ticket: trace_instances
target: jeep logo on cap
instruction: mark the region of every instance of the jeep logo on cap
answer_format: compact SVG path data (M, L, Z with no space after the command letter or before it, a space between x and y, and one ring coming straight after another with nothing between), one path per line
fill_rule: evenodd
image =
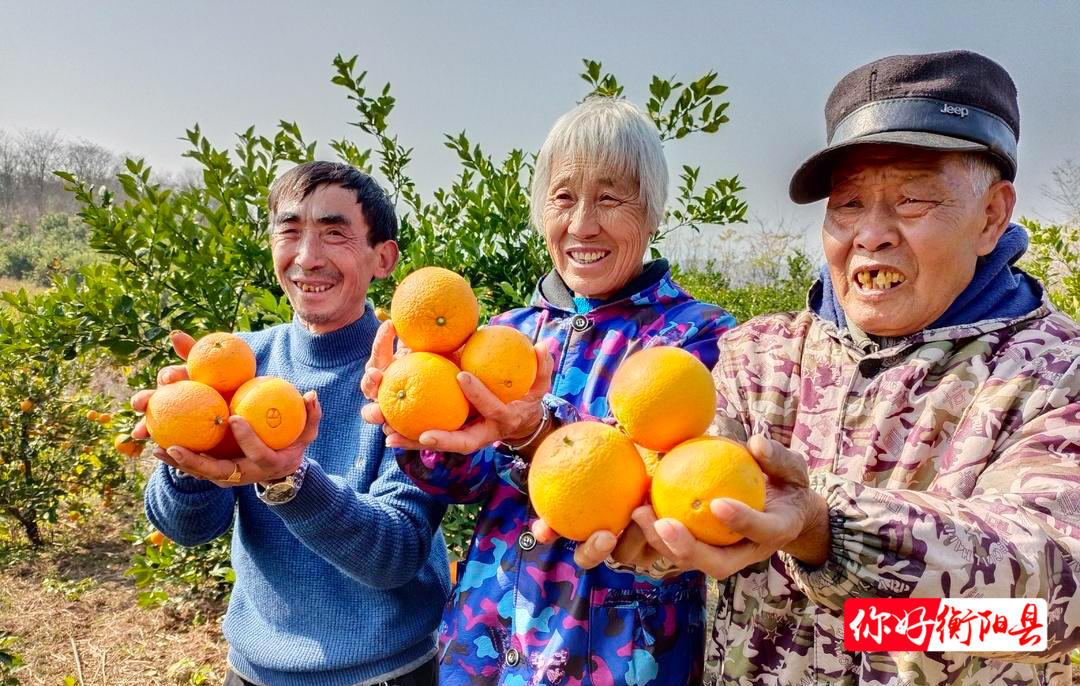
M939 112L950 115L957 116L963 118L969 115L969 110L965 107L952 105L945 103Z

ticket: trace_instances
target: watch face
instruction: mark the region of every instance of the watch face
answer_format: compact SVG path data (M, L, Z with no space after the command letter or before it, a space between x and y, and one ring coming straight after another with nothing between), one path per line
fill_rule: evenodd
M264 497L271 502L285 502L292 498L296 490L291 482L285 482L272 484L266 488Z

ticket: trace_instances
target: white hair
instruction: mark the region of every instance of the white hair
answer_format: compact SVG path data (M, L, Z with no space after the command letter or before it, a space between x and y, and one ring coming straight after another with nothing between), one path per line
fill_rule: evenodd
M607 96L591 96L558 119L549 133L538 155L531 188L531 220L535 228L543 229L543 210L548 190L553 164L565 159L588 160L623 177L635 180L640 186L640 197L644 207L646 227L650 232L656 230L663 219L668 190L668 171L658 130L650 118L636 106L624 99Z
M989 187L1003 178L1000 169L987 154L976 152L959 153L963 159L963 165L968 175L973 193L976 198L980 197L987 191Z

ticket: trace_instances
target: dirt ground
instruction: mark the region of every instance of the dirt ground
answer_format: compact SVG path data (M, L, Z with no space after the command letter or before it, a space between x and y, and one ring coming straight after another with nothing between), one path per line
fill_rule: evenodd
M67 676L83 686L112 686L202 684L222 684L226 646L221 634L220 617L225 607L184 605L150 609L137 607L137 591L130 577L124 575L134 551L131 543L122 537L142 507L130 496L114 501L115 511L99 514L80 524L65 523L52 528L53 542L50 548L0 571L0 628L19 639L10 649L23 658L26 667L16 674L23 684L61 686Z

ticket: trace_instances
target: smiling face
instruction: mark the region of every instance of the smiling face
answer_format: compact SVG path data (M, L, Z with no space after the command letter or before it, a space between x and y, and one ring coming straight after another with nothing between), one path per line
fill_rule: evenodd
M574 160L558 160L553 163L543 211L543 230L548 250L557 272L576 295L594 298L607 298L614 294L642 271L642 262L651 232L645 225L645 211L638 182L607 171L588 161Z
M325 333L339 329L358 319L364 312L368 286L373 278L384 278L394 269L398 255L397 243L389 239L371 247L368 240L369 228L354 190L327 184L318 187L305 198L281 198L272 219L271 244L275 273L300 321L313 333Z
M833 285L846 316L866 333L883 336L904 336L920 331L938 319L971 281L978 257L990 253L1007 225L1016 198L1011 183L1000 180L985 190L973 188L970 169L961 154L926 152L895 146L866 146L856 147L836 165L823 228L823 243Z

